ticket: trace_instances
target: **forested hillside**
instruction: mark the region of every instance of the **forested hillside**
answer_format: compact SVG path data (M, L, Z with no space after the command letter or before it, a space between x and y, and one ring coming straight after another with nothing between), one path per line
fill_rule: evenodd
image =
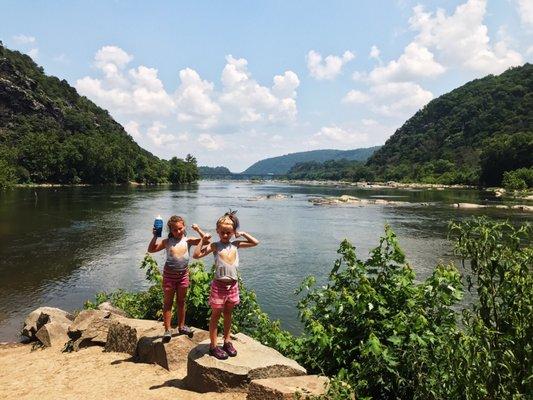
M175 157L168 161L160 159L140 147L110 115L85 97L81 96L64 80L45 75L43 68L34 63L29 56L7 49L0 43L0 187L15 183L122 183L133 181L144 183L154 183L167 182L182 183L194 181L198 178L196 159L189 155L185 161Z
M368 161L367 165L382 179L453 183L464 183L488 185L500 185L506 171L522 170L516 173L525 180L532 179L533 151L533 65L525 64L524 66L510 69L498 76L491 75L468 83L430 102L403 125L387 141Z
M261 160L255 163L244 171L243 174L255 174L259 175L274 174L274 175L285 174L297 163L310 162L316 162L320 163L329 160L337 160L344 159L349 160L366 161L380 146L365 148L350 150L317 150L293 153L281 156Z

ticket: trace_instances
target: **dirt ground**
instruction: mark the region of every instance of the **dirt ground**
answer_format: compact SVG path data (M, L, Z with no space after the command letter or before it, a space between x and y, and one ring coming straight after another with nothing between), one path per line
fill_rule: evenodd
M189 391L184 388L183 379L186 375L185 366L183 370L170 372L157 365L134 363L128 354L116 353L104 353L101 347L91 347L72 353L63 353L54 349L37 349L32 351L32 345L2 344L0 348L0 399L103 399L107 398L118 399L181 399L185 400L194 399L246 399L246 393L209 393L201 394Z

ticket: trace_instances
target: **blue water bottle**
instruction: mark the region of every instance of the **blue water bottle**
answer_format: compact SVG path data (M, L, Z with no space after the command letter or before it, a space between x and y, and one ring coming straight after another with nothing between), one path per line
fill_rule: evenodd
M154 228L156 232L156 236L159 237L163 236L162 235L163 224L163 220L160 215L158 215L155 220L154 223Z

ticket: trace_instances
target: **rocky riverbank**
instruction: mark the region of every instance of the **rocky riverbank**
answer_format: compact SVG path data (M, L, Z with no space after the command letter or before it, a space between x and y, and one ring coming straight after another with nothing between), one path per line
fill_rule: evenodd
M75 315L56 308L41 307L29 314L25 321L22 333L28 339L26 344L0 344L0 398L12 399L37 398L49 399L68 398L127 398L154 399L173 397L184 399L290 399L298 392L303 395L324 393L327 383L326 378L306 374L306 370L291 359L243 334L236 334L232 339L239 353L237 357L222 361L208 355L209 340L207 331L193 328L192 336L176 335L167 344L162 341L163 327L159 321L131 319L108 303L95 310L84 310Z

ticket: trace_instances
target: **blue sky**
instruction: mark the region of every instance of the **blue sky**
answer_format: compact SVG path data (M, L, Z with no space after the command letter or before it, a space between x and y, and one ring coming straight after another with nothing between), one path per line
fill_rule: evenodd
M533 0L391 1L196 1L192 2L76 1L4 1L0 5L0 38L7 46L30 54L48 73L65 79L97 104L107 109L143 147L164 158L194 154L202 165L224 165L239 172L259 159L293 152L325 148L351 149L382 144L407 119L432 99L473 79L533 60Z

